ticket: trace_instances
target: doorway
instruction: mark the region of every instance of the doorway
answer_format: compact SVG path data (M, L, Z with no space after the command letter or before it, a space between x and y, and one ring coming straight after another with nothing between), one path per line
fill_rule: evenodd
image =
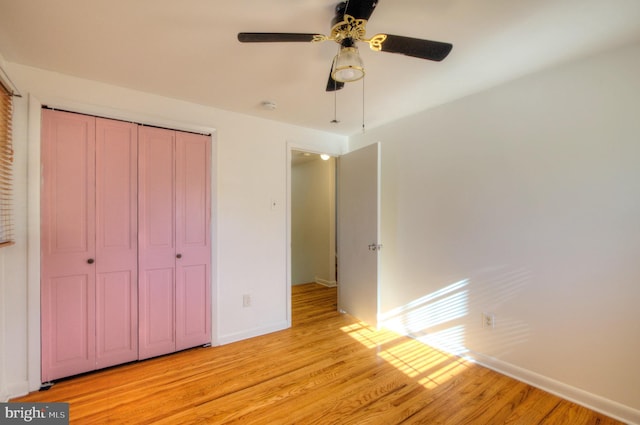
M290 269L291 285L296 285L315 282L330 287L337 285L336 228L336 158L302 150L292 150L290 167L291 185L291 220Z
M319 154L290 146L288 152L289 171L287 179L287 231L288 251L287 282L288 322L291 326L291 298L293 285L302 283L317 282L321 284L338 286L338 310L352 315L376 327L379 298L379 253L382 246L379 237L381 143L375 143L340 156L327 163L331 170L325 179L299 179L296 173L305 167L319 164ZM328 269L330 278L325 279L313 269L302 275L297 270L300 252L304 250L298 243L312 241L312 237L298 229L298 224L294 224L294 216L301 214L304 221L319 216L318 209L310 208L298 210L298 204L310 203L325 200L318 205L329 206L329 212L323 218L331 224L323 234L331 240L320 252L321 259ZM307 181L318 181L329 185L331 192L324 192Z

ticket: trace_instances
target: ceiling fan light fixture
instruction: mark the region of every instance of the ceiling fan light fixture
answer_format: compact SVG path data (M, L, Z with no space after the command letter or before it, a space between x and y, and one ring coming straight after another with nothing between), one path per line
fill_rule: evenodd
M332 75L333 79L338 82L352 82L357 81L363 78L365 73L363 62L359 55L357 47L341 47L339 52L334 61L334 65Z

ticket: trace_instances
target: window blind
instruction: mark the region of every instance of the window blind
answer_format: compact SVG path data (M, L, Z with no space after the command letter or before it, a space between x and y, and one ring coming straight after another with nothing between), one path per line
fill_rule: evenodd
M0 247L14 245L13 201L12 185L13 181L13 155L12 132L11 126L12 120L12 93L6 90L4 86L0 83Z

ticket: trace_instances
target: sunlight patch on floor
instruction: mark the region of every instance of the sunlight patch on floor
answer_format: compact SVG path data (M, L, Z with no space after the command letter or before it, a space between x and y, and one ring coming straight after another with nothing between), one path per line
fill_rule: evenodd
M468 366L465 360L448 354L426 345L418 340L403 336L386 329L375 330L362 321L341 328L341 330L368 348L377 351L378 356L426 388L435 388L466 369Z
M341 328L342 331L348 334L366 347L372 349L391 342L399 337L396 333L385 329L375 330L362 321L354 324L342 327Z
M361 321L340 329L370 349L375 349L380 357L408 376L427 388L431 388L440 385L466 369L468 365L465 360L449 353L463 354L467 351L465 344L465 326L454 324L468 314L468 278L443 287L439 290L421 297L381 315L379 319L384 328L377 331ZM445 352L433 347L443 347ZM440 341L440 346L433 344Z

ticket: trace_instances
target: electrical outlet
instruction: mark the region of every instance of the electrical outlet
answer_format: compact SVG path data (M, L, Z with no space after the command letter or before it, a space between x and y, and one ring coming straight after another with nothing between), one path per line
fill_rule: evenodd
M243 294L243 307L250 307L251 305L251 298L250 294Z
M495 328L495 318L494 314L485 312L483 312L482 315L482 327L491 329Z

